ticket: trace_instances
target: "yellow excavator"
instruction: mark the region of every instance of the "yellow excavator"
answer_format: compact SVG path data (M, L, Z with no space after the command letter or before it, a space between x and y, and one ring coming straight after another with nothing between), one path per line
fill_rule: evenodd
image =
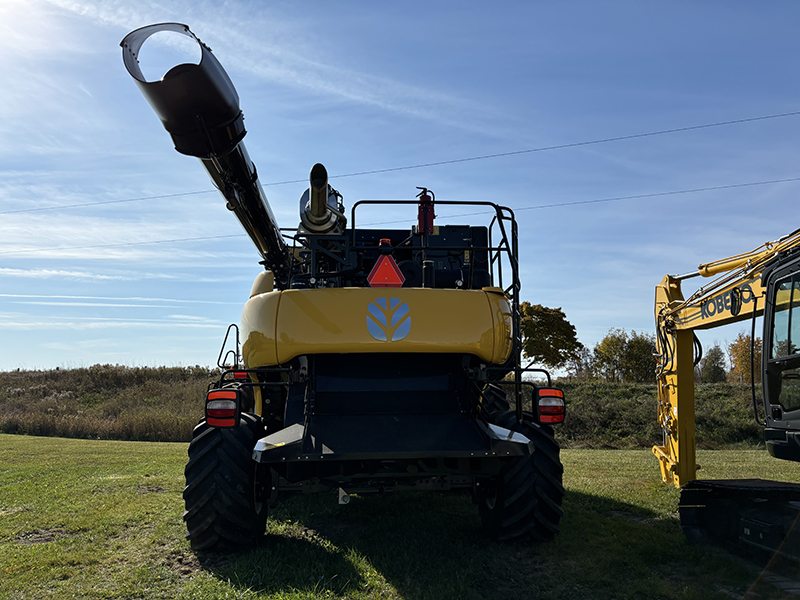
M775 241L766 243L750 252L700 265L696 271L684 275L666 276L656 288L655 309L657 353L658 417L663 433L663 443L652 448L659 462L663 481L682 489L679 507L682 526L689 539L705 539L731 547L756 549L795 557L800 556L800 538L794 527L800 513L800 484L752 479L730 480L706 480L696 478L694 370L703 353L694 331L751 320L751 345L757 337L756 318L763 315L761 337L763 341L762 362L755 365L756 351L751 347L751 378L754 418L764 429L767 450L773 457L800 462L800 229ZM685 299L681 289L682 281L695 277L713 278ZM759 402L756 392L756 369L760 369L763 398Z

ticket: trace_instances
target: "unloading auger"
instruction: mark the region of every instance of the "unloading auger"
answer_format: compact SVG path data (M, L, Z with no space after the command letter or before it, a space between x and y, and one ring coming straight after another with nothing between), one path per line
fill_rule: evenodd
M277 281L284 281L288 275L290 260L288 250L258 178L256 168L249 156L243 140L246 134L243 114L239 106L239 97L232 82L209 48L204 44L184 25L176 23L165 23L144 27L131 32L122 42L124 64L142 93L169 133L178 152L199 158L214 183L262 256L266 267L274 273ZM200 47L201 57L199 64L180 64L171 69L158 81L146 82L139 65L138 54L145 41L154 34L165 31L177 32L194 39Z

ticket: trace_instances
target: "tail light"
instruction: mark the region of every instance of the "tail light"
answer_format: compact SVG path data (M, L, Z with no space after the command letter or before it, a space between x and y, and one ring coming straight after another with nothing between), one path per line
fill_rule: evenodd
M216 427L234 427L238 425L240 413L240 391L237 389L223 389L208 391L205 410L207 424Z
M560 423L564 421L565 415L565 401L563 391L555 388L537 388L536 391L537 404L541 423Z

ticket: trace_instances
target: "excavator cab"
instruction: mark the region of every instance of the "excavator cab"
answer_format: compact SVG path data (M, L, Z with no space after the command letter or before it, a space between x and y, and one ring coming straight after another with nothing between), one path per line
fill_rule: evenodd
M800 462L800 255L788 261L780 259L771 270L764 271L766 295L763 341L764 347L762 362L765 417L765 439L768 451L773 457Z

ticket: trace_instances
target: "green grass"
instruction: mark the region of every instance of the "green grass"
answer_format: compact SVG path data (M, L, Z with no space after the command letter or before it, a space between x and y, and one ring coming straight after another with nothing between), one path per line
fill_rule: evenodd
M562 532L554 543L542 545L497 544L483 537L476 509L466 494L405 493L381 498L354 498L348 506L337 505L335 497L299 497L284 502L272 513L262 547L240 556L194 556L183 538L181 495L186 444L121 442L0 435L0 598L17 599L49 598L266 598L283 599L322 598L484 599L529 598L557 599L610 598L782 598L781 592L762 581L756 568L712 549L687 545L676 518L678 491L660 484L657 462L647 450L564 450L566 494ZM704 477L759 477L800 481L800 465L771 459L764 451L699 451Z

